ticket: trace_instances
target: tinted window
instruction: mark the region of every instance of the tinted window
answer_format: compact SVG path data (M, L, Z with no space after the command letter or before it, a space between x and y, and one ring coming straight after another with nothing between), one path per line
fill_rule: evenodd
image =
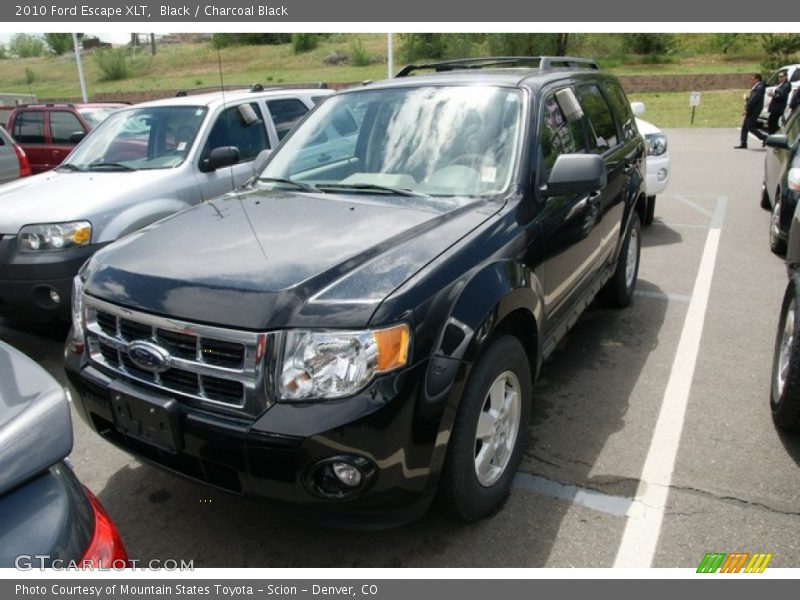
M635 118L630 107L630 104L622 88L618 82L614 81L605 81L604 86L611 104L620 119L623 138L626 140L634 139L638 134L635 122Z
M616 125L610 108L599 88L595 85L585 85L579 87L580 101L592 130L589 137L591 150L602 153L618 144Z
M247 105L252 108L257 119L249 122L239 106L228 108L221 113L211 131L204 155L208 155L212 149L224 146L237 146L240 156L240 162L252 161L261 151L270 147L261 111L256 102Z
M796 68L793 72L790 81L793 82L800 81L800 68Z
M19 143L44 143L44 111L24 111L19 113L15 119L12 134Z
M568 123L553 93L547 95L544 101L539 128L540 155L541 165L539 172L546 178L560 154L585 153L585 131L583 121Z
M71 143L70 138L73 133L80 133L84 132L84 128L75 115L66 111L50 111L50 132L53 143Z
M283 99L268 101L267 105L272 116L280 140L288 134L301 118L308 112L308 108L299 99Z

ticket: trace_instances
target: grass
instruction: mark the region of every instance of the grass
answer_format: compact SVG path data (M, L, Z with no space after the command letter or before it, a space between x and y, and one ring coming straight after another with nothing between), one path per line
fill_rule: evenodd
M162 90L171 93L175 90L218 85L221 79L227 84L274 83L350 83L386 78L386 34L336 34L321 41L315 49L299 54L294 53L292 45L231 47L216 51L207 43L161 44L156 55L151 58L145 45L133 57L132 76L115 81L103 81L103 74L92 56L84 56L83 65L89 94L152 90ZM0 60L0 79L3 92L29 93L24 71L29 68L34 74L33 92L41 99L81 97L75 60L68 56ZM604 60L610 71L619 74L691 74L749 72L758 70L758 57L752 54L734 58L723 55L703 54L690 57L670 58L670 63L638 64L621 57ZM694 127L737 127L741 121L741 90L703 92L701 107L697 109ZM631 95L631 99L644 101L648 107L645 118L661 127L689 127L690 112L687 93L643 93ZM366 54L384 60L363 66L344 65L330 66L325 64L324 58L334 52L350 55L354 44L359 44ZM585 54L604 52L601 47L587 48Z
M742 120L742 111L743 103L741 90L702 91L700 106L696 107L694 125L690 124L692 110L689 104L689 92L651 93L636 93L629 96L631 101L640 101L645 103L646 111L642 118L664 128L710 127L714 128L729 127L740 127Z

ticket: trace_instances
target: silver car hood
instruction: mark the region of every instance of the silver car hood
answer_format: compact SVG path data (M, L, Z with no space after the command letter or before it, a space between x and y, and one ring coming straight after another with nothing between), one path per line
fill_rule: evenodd
M134 201L155 198L162 194L175 196L176 190L170 189L176 186L170 180L181 182L181 187L186 187L185 173L177 177L178 168L134 171L88 172L52 171L14 181L0 186L0 234L16 234L23 225L35 223L52 223L86 219L92 221L94 216L104 215Z

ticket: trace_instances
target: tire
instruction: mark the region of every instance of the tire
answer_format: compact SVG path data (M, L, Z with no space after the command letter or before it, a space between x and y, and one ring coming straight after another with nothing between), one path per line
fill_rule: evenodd
M777 195L770 219L769 234L769 242L771 251L778 255L784 255L786 252L786 241L780 237L781 204L779 195Z
M645 215L643 224L645 227L649 226L653 223L654 219L655 212L656 196L648 196L647 201Z
M770 404L773 421L781 429L800 431L800 319L797 311L800 294L800 276L795 275L790 278L783 300L775 343L771 376Z
M634 211L619 255L615 271L603 290L604 299L609 305L620 308L628 307L632 299L638 275L641 246L641 228L639 216Z
M444 514L451 515L464 522L474 522L497 511L507 499L514 476L520 461L530 411L532 382L529 359L519 340L511 335L504 335L491 341L474 366L460 403L451 434L437 498L438 507Z
M760 205L762 209L769 210L771 209L771 203L766 188L762 190Z

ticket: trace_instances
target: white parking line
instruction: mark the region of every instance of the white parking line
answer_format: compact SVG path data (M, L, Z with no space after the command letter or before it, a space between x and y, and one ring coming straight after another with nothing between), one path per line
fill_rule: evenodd
M651 298L668 301L672 301L685 303L689 303L691 299L691 296L683 294L679 294L663 292L658 292L642 290L635 290L634 293L635 296Z
M615 560L614 567L650 567L655 553L663 519L696 364L715 265L722 225L727 203L727 198L718 198L711 222L686 317L648 453L645 462L634 502L645 510L630 514Z
M556 498L619 517L629 516L632 506L631 498L610 495L577 486L556 481L528 473L518 472L515 476L513 487L542 495Z

